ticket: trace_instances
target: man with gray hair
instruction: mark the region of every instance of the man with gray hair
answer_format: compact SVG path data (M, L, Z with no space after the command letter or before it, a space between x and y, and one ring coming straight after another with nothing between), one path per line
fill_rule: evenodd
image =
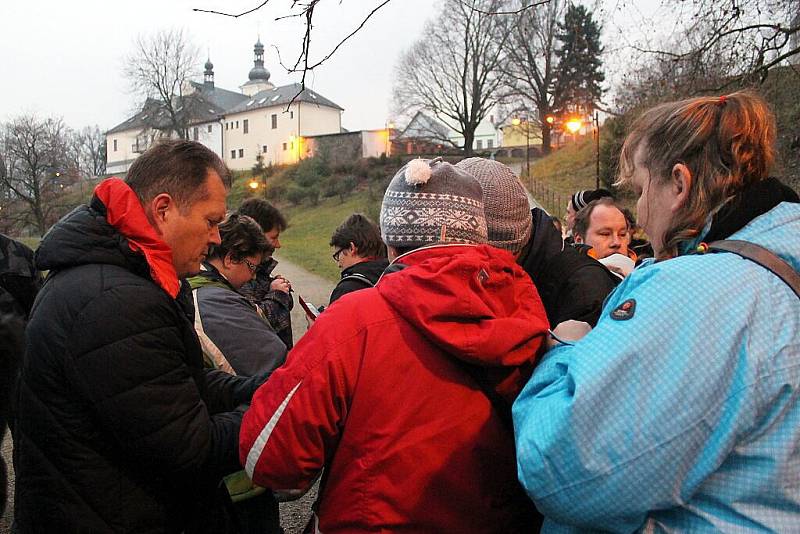
M599 318L605 297L616 287L618 280L599 262L565 245L548 214L538 208L530 208L526 191L518 178L508 166L496 161L476 157L462 160L456 166L472 174L482 187L489 235L489 244L510 251L531 278L545 307L550 324L554 327L561 322L572 319L586 322L594 326Z
M157 144L134 161L125 181L114 178L99 183L89 204L76 208L48 231L35 254L36 267L50 273L34 304L26 334L26 349L21 364L13 429L16 478L15 520L19 534L57 530L69 532L230 532L229 499L220 484L223 475L239 469L235 447L243 410L236 407L248 401L264 377L242 378L203 369L202 351L190 319L192 307L187 287L179 279L198 272L210 244L220 244L218 224L224 219L230 176L222 161L204 145L189 141L166 141Z
M240 435L241 461L255 483L275 488L306 488L325 467L315 519L317 532L376 532L380 531L508 533L533 531L536 524L535 510L519 491L514 464L513 432L508 419L508 405L527 380L548 329L545 313L529 279L508 253L489 247L480 185L465 171L442 161L413 160L394 176L384 195L379 224L393 262L376 286L349 294L325 311L293 350L287 364L271 376L269 386L259 389L244 419Z

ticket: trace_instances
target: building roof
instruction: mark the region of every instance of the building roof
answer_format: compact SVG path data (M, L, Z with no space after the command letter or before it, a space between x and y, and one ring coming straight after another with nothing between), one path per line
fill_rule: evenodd
M207 101L224 110L228 110L249 98L241 93L224 89L216 86L210 88L203 83L197 82L191 82L191 85L195 88L197 92L200 92Z
M397 138L419 138L424 139L447 140L450 133L450 129L439 121L425 114L421 111L418 111Z
M108 134L135 129L139 130L147 128L165 129L169 127L168 113L161 102L154 99L148 98L140 112L106 132ZM196 92L184 97L177 109L179 114L189 116L188 125L194 125L218 120L225 112L224 108L210 101L206 93Z
M295 83L261 91L249 98L245 97L246 101L243 101L231 109L227 110L227 114L232 114L239 113L256 109L285 105L292 101L293 97L295 102L304 102L329 107L343 111L343 108L326 98L307 88L300 92L301 86L299 83Z

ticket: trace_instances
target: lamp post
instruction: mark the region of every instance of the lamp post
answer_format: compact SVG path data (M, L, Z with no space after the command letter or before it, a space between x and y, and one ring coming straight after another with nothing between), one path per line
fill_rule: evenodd
M593 118L595 138L596 174L596 189L600 189L600 133L599 116L598 111L595 111Z
M385 123L386 140L385 145L385 154L387 158L390 156L391 148L390 137L391 139L391 130L395 128L395 124L390 120Z

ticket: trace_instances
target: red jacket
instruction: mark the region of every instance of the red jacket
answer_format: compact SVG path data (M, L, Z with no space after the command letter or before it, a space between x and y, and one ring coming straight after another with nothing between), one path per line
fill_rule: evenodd
M501 532L530 531L530 504L518 490L513 438L485 394L463 367L465 361L484 367L501 395L511 401L523 386L544 339L549 322L533 284L509 253L484 245L445 245L416 250L397 259L406 269L383 277L375 287L348 294L331 305L291 352L285 366L276 371L254 397L240 430L240 459L256 483L277 490L307 488L323 467L327 468L317 512L322 533L365 531L460 532Z

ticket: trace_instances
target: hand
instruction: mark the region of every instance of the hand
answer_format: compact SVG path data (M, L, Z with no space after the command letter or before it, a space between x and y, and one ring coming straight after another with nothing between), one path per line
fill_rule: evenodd
M558 324L553 330L553 334L560 339L567 342L579 340L592 330L591 326L585 322L573 320L568 320ZM560 344L561 343L551 336L548 340L548 348L551 348Z
M270 289L273 290L281 291L285 293L289 293L292 287L290 282L282 276L278 275L270 284Z

